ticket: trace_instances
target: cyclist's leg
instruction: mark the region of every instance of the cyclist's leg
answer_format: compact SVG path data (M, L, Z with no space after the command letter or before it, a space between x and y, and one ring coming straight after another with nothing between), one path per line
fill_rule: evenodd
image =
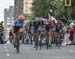
M37 51L38 48L38 38L37 33L35 33L34 37L35 43L35 47Z
M49 46L49 32L47 30L47 36L46 40L47 50Z
M52 32L49 32L49 46L51 47L52 36Z
M16 48L18 54L20 51L20 37L24 36L23 35L23 32L18 32L18 34L16 36Z
M57 36L56 45L59 49L60 45L60 33L58 31Z
M14 26L13 38L13 42L14 46L15 49L16 39L16 35L18 32L20 27L16 26Z
M55 35L55 42L56 46L58 46L58 42L57 44L58 38L58 32L56 32Z
M42 44L43 36L43 32L41 30L40 37L39 44L41 50Z
M22 44L24 44L24 34L23 32L22 39Z
M12 39L14 46L15 49L16 39L16 34L14 32L13 37L13 41Z

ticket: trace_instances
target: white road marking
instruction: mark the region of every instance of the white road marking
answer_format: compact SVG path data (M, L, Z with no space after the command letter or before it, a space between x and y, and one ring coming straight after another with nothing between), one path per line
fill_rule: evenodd
M9 57L11 55L8 53L5 55Z
M8 49L6 48L8 47L4 46L5 49Z
M6 43L4 46L7 58L8 57L11 55L8 53L9 51L7 48Z
M73 50L71 50L68 52L75 53L75 51Z
M45 59L50 59L51 58L58 59L58 58L62 59L66 58L64 59L75 59L75 57L42 57Z
M7 52L8 52L8 50L4 50Z

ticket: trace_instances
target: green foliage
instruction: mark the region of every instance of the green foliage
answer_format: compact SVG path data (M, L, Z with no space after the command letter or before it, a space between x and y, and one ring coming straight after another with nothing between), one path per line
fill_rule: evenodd
M68 19L72 19L71 15L73 10L75 7L75 1L74 3L75 0L72 0L72 4L73 2L72 6L66 8L68 9L65 9L65 6L64 1L66 0L33 0L33 5L32 3L33 7L32 9L34 17L43 17L48 18L48 13L49 13L53 16L57 18L63 18L65 15L65 10L68 18ZM52 9L53 11L51 14L49 11L49 9Z
M46 0L34 0L33 4L33 8L32 8L34 16L37 17L49 17L47 16L48 14L47 15L48 11L48 6L46 4Z

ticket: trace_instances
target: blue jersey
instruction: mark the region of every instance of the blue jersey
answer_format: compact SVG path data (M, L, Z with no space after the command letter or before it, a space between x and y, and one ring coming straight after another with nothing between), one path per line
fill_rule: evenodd
M42 25L41 28L42 31L45 31L45 25Z
M35 24L34 27L34 32L37 32L38 30L38 26L39 28L38 24Z
M17 18L14 22L14 26L24 27L23 26L23 21L21 21L18 19Z
M34 26L34 32L37 32L38 30L38 26Z

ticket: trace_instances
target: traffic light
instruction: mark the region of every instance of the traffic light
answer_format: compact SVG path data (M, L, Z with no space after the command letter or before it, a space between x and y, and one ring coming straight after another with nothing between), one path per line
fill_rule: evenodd
M65 0L65 6L71 6L71 0Z

